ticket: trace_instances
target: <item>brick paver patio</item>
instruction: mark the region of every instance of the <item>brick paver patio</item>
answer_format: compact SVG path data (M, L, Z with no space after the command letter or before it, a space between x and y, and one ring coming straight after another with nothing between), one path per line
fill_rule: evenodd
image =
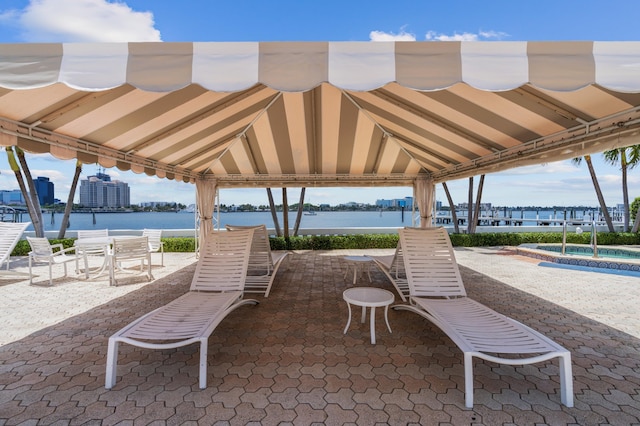
M422 318L407 311L389 311L392 333L387 332L378 309L377 345L370 345L368 322L360 324L358 310L347 333L343 334L348 312L341 293L351 285L352 276L344 277L347 265L342 256L363 251L292 253L279 273L269 298L260 298L260 305L240 308L225 319L210 338L208 389L198 390L198 346L160 351L121 345L117 385L109 391L104 388L107 337L134 318L186 292L195 267L193 254L165 254L165 268L154 264L155 282L137 281L114 289L105 278L87 281L56 279L56 287L28 286L28 280L1 280L0 385L0 425L29 424L265 424L314 424L531 425L544 424L563 425L640 424L640 321L635 306L640 299L640 279L593 273L540 268L533 262L497 249L457 249L457 255L470 296L537 329L572 350L575 408L560 405L557 361L522 367L501 366L478 360L475 365L475 408L464 408L462 354L441 331ZM381 272L372 270L373 284L364 275L357 284L393 289Z

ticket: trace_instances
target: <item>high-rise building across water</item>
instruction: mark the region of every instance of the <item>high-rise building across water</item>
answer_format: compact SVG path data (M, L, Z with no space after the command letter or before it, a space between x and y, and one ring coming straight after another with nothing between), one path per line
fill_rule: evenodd
M117 208L130 206L130 189L127 183L118 180L112 181L109 175L99 171L96 175L90 176L85 180L81 180L80 191L80 205L89 208Z

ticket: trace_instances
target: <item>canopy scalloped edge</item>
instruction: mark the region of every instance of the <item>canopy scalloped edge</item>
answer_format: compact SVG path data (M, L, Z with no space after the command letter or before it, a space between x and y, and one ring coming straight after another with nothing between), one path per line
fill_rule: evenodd
M425 91L442 90L462 81L479 90L504 91L530 84L541 89L570 92L594 83L612 90L627 92L640 92L640 42L523 42L180 42L37 44L0 44L0 87L11 89L29 89L62 83L79 90L94 91L105 90L127 84L146 91L168 92L196 83L210 91L225 92L241 91L259 83L284 92L309 91L325 81L343 90L363 91L372 90L394 82L411 89Z

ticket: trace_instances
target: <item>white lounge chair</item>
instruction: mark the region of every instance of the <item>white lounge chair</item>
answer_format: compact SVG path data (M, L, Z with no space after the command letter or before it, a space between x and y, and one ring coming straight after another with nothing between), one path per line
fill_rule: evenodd
M465 403L468 408L473 407L473 356L493 362L510 365L524 365L559 358L559 369L561 393L561 401L568 407L573 407L573 386L571 356L569 351L540 333L467 297L453 250L447 231L442 228L428 228L424 229L399 229L401 243L410 292L410 305L395 305L394 309L404 309L412 311L431 321L447 334L451 339L464 353L465 387Z
M206 389L207 375L207 358L208 338L223 319L238 307L248 304L257 304L258 300L242 299L253 231L248 230L230 233L226 232L214 232L208 236L200 250L200 254L189 292L161 307L135 320L109 338L106 368L105 388L110 389L115 385L119 342L123 342L140 347L154 349L176 348L200 342L199 389Z
M162 229L143 229L142 236L146 236L148 239L149 248L151 252L161 252L161 266L164 266L164 262L163 258L164 252L164 242L161 241Z
M65 248L60 243L51 245L47 238L27 237L27 241L29 242L31 249L29 253L29 274L30 284L34 283L33 282L32 266L33 262L44 262L48 263L49 275L49 284L53 286L52 265L61 263L64 267L64 276L67 276L67 263L73 261L76 263L76 273L78 273L79 267L78 262L78 258L75 247Z
M265 224L261 225L249 226L226 225L226 229L231 232L239 230L254 229L253 239L249 261L247 280L245 287L245 292L250 293L261 293L267 298L278 270L288 253L284 251L271 251L268 233Z
M123 271L122 263L127 262L140 262L140 270L142 273L146 260L147 266L147 278L149 281L153 280L151 268L151 253L147 236L140 237L124 237L122 238L114 237L112 247L109 256L109 269L110 285L117 285L116 271Z
M376 255L370 256L378 266L380 270L384 273L396 289L403 302L407 302L409 295L409 287L406 275L400 242L398 244L394 254L385 256L381 255Z
M5 276L21 276L26 274L19 272L9 270L10 259L10 255L20 239L24 231L30 224L30 222L0 222L0 277ZM2 265L6 262L6 270L1 270Z

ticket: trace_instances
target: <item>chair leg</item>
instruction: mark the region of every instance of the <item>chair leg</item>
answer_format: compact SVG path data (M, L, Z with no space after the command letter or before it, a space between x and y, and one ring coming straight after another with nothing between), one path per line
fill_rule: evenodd
M106 365L105 386L106 389L111 389L115 385L117 372L117 366L118 350L119 342L113 337L109 339L108 346Z
M465 391L465 406L468 408L473 408L473 360L473 356L468 353L464 353Z
M574 403L573 398L574 398L573 391L573 382L571 360L570 354L566 353L568 354L561 355L559 359L559 367L561 391L561 400L564 405L568 407L573 407Z
M85 272L85 276L88 281L89 278L89 274L88 259L87 254L85 251L83 254L84 260Z
M152 253L148 253L147 259L148 263L148 271L147 273L149 282L155 278L152 276L151 254ZM143 262L144 264L144 261Z
M199 389L205 389L207 385L207 359L208 343L208 339L204 338L200 340L200 355L199 378Z
M52 262L50 258L49 263L49 276L50 286L53 286L52 269Z
M30 285L32 284L32 280L33 276L32 271L32 256L29 256L29 271Z

